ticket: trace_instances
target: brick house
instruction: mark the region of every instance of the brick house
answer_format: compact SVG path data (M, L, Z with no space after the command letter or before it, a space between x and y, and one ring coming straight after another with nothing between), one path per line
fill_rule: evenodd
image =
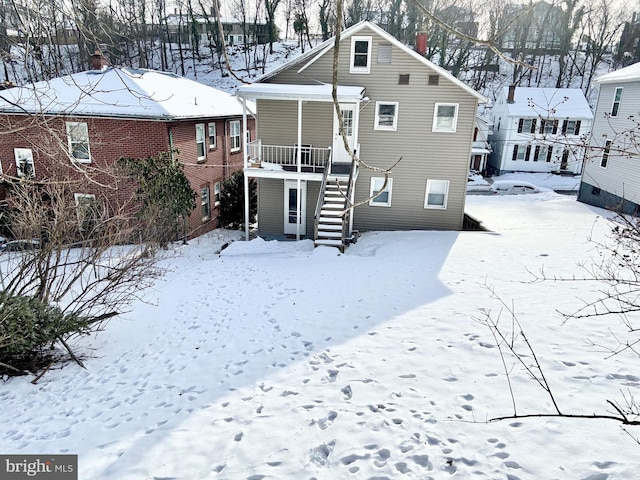
M64 166L74 171L76 176L89 173L92 180L84 190L74 194L76 203L83 197L92 197L98 194L125 198L131 195L133 185L116 184L107 168L121 157L141 158L173 151L172 158L182 163L192 188L197 194L197 206L188 219L187 235L193 237L218 227L216 208L224 180L243 166L242 146L243 140L242 104L237 98L225 92L170 73L107 66L103 56L95 54L92 70L0 92L0 119L4 132L0 146L0 164L2 175L17 177L30 174L37 180L47 179ZM255 123L251 117L246 125L246 138L249 142L255 135Z

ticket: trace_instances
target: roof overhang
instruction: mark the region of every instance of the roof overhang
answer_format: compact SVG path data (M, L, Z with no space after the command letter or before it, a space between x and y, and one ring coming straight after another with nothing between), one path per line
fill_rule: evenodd
M333 101L332 88L331 84L304 85L290 84L262 83L255 83L253 84L240 86L237 91L238 96L248 99L295 100L327 102ZM364 99L365 92L365 88L361 86L348 86L338 85L337 90L338 102L357 102Z

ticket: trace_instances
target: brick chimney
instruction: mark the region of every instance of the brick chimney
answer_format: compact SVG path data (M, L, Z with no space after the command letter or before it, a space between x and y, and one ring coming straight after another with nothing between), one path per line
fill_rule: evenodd
M108 66L108 62L99 50L96 50L94 54L91 57L91 69L94 70L100 71L104 70Z
M514 99L515 95L516 85L510 85L508 88L508 90L507 103L511 104L514 103Z
M424 57L426 56L427 50L427 33L425 32L420 32L416 34L416 36L415 51L420 55Z

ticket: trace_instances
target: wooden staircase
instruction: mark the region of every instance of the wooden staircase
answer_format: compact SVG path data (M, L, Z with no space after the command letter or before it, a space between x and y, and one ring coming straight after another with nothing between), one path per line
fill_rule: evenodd
M345 247L345 233L348 229L348 223L349 215L344 213L348 205L347 188L349 180L347 176L336 176L328 180L323 185L324 187L320 194L321 199L319 213L316 217L315 225L316 223L315 245L333 246L338 248L343 252Z

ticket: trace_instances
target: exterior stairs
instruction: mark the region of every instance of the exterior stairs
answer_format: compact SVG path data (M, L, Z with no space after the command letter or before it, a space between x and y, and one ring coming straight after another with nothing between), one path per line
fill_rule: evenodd
M347 192L348 176L340 180L337 178L327 180L324 186L324 190L321 194L322 202L321 202L319 215L316 219L316 225L315 246L323 245L336 247L343 251L345 247L345 233L348 227L348 215L344 215L343 213L347 205Z

